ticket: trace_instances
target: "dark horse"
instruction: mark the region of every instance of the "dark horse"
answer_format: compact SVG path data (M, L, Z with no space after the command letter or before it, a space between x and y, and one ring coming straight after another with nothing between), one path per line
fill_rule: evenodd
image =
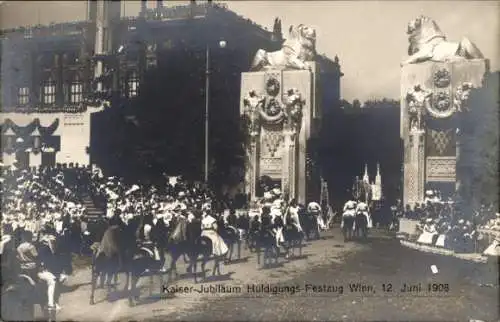
M342 223L343 227L342 228L344 238L344 242L352 239L355 220L355 216L347 215L345 213L342 217Z
M299 248L299 256L302 256L302 250L303 244L304 234L296 225L292 224L289 213L287 213L287 217L286 224L284 228L283 233L285 241L286 251L287 251L286 256L287 259L291 255L293 258L295 255L294 253L296 248ZM291 249L291 254L289 253Z
M367 236L368 226L368 222L367 218L363 212L359 212L356 214L355 221L355 233L357 237L361 237L366 238Z
M228 218L228 223L226 224L223 217L221 216L218 221L218 233L222 238L227 245L229 249L227 260L231 262L234 249L235 244L238 248L237 255L238 259L242 258L241 257L241 241L238 230L236 227L237 223L235 218L233 218L234 214L230 214Z
M269 208L264 208L263 207L264 211L261 217L261 221L260 228L257 234L252 235L256 237L255 244L255 248L257 251L257 261L260 266L260 260L261 250L264 250L263 258L264 262L264 267L271 263L270 261L274 258L275 264L278 264L278 260L280 253L280 249L276 242L276 236L272 229L277 228L282 228L282 223L273 223L270 215L269 214Z
M198 283L197 274L197 268L198 256L202 256L201 270L204 280L206 277L205 268L206 264L212 257L212 252L213 248L211 239L201 235L202 232L200 219L193 219L190 223L183 217L178 217L175 225L170 236L168 238L167 245L164 246L171 257L170 269L168 274L169 280L172 280L172 275L175 271L175 277L177 280L178 276L176 265L178 259L183 255L187 255L190 264L186 270L194 275L194 282ZM220 262L223 261L223 257L218 256L214 256L214 265L212 274L215 275L216 271L220 276Z
M100 244L95 248L92 263L92 274L90 304L95 304L94 295L98 277L101 276L101 286L107 279L108 297L111 291L111 280L114 276L115 282L119 273L125 273L126 277L125 291L128 293L129 305L133 306L138 298L137 291L137 282L142 275L150 270L157 270L161 267L161 262L155 259L153 253L137 244L136 233L142 222L136 217L126 225L113 225L107 228ZM152 293L153 275L150 275L150 294Z
M307 240L311 240L311 234L314 234L315 239L320 239L319 228L318 224L317 217L320 214L314 214L306 211L302 211L299 215L299 217L303 227L305 236Z

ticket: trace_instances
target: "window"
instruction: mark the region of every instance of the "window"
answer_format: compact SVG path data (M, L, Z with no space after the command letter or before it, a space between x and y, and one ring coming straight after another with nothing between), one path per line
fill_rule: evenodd
M44 83L43 90L43 103L46 104L53 104L55 103L56 91L56 85L52 78L50 78Z
M83 85L78 76L75 76L70 86L70 103L77 104L81 103L83 100Z
M29 88L27 87L20 87L18 90L18 104L21 105L25 105L29 103Z
M129 97L133 97L137 96L138 92L139 82L138 77L136 72L132 72L129 76L128 81L128 95Z

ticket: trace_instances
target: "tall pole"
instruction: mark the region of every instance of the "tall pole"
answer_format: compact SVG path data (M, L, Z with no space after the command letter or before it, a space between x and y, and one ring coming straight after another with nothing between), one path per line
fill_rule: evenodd
M206 76L205 81L206 81L205 86L205 171L205 175L204 179L205 183L208 183L209 169L209 115L210 81L210 49L208 43L206 46L206 68L205 72Z

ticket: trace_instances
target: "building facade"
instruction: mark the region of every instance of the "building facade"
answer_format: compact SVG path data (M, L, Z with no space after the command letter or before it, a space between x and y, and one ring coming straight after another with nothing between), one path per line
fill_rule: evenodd
M247 70L257 49L264 48L271 51L280 48L282 41L280 21L276 20L273 30L269 31L229 10L223 5L211 2L199 3L194 1L182 6L164 6L162 1L157 1L153 7L149 1L142 1L140 13L133 17L123 17L121 2L101 1L88 1L87 20L41 26L30 26L2 31L1 36L1 105L0 122L2 126L2 160L7 165L16 163L20 167L69 163L88 164L93 163L91 142L97 142L92 136L104 134L92 127L92 119L110 109L123 108L140 95L141 86L147 73L163 65L176 63L172 57L183 50L203 54L208 48L217 47L221 40L228 44L223 56L218 55L216 50L211 57L213 66L222 66L223 72L212 80L225 92L219 95L234 103L234 118L238 117L240 73ZM338 81L341 77L335 74L330 66L325 72ZM335 62L324 59L326 66ZM192 63L207 64L202 59Z

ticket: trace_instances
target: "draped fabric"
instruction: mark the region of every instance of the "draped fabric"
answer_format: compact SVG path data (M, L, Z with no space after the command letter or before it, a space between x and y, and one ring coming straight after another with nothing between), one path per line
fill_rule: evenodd
M60 137L52 135L58 129L60 122L59 118L50 121L52 123L46 123L44 119L43 125L39 118L32 119L31 121L26 123L20 122L16 123L7 117L3 122L1 129L3 135L6 133L14 133L15 136L23 139L23 142L15 142L15 147L11 146L10 150L6 150L7 153L12 153L16 150L26 150L34 147L34 142L35 138L31 134L37 130L39 131L41 146L37 147L39 151L42 146L53 148L55 152L60 150Z

